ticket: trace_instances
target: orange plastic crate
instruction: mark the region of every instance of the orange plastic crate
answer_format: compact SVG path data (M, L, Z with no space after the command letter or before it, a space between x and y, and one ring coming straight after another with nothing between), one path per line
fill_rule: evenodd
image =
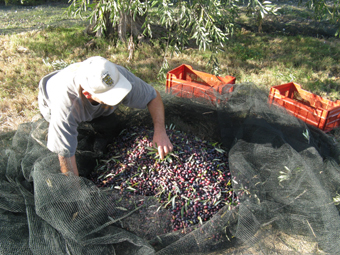
M230 84L235 84L235 77L229 76L222 77L195 70L189 65L182 64L182 65L172 70L167 73L166 88L166 92L184 98L202 98L208 100L212 102L216 102L216 93L220 94L229 93L233 91L233 85Z
M269 99L269 103L274 103L278 105L283 106L289 112L298 118L309 124L327 132L340 125L340 99L335 102L325 99L312 93L302 89L300 85L292 82L290 83L274 86L270 90Z

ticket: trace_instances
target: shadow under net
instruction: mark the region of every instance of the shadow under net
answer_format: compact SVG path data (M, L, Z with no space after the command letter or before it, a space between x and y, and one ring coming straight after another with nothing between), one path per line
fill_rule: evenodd
M57 156L46 148L48 123L42 119L35 122L22 124L12 138L12 145L0 149L0 253L5 254L179 254L267 254L340 253L340 240L339 197L340 177L338 145L326 134L289 115L282 108L268 105L268 92L252 84L236 84L232 94L225 95L218 106L204 102L187 100L163 94L167 124L174 124L178 130L194 134L200 138L221 142L229 151L229 168L233 179L232 187L240 202L237 206L225 206L208 221L186 234L169 228L171 216L167 210L159 209L158 201L153 197L137 196L127 199L108 188L98 188L88 178L106 153L108 144L126 127L145 125L151 126L151 119L147 111L139 111L120 108L114 115L79 125L77 162L81 177L61 175ZM140 205L141 198L145 202Z

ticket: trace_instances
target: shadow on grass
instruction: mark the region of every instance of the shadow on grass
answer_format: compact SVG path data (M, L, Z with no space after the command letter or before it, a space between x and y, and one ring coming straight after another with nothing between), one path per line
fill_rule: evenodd
M339 26L329 21L330 17L325 20L320 20L316 19L315 14L311 9L307 8L305 3L299 4L299 1L277 0L270 1L278 8L277 15L266 15L263 20L262 29L262 34L269 34L287 36L295 36L299 35L323 38L330 38L335 37L335 34ZM253 32L258 32L258 26L257 28L255 17L245 19L243 16L237 24L241 27Z

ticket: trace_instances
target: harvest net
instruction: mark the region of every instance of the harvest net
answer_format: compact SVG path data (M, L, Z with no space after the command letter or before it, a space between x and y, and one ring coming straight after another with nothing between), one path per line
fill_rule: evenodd
M114 115L79 125L78 148L76 155L80 177L61 175L57 156L46 148L48 123L42 119L35 122L22 124L15 133L1 134L2 139L11 141L10 145L2 145L0 157L0 254L220 254L328 254L340 254L340 221L339 216L340 190L339 148L331 136L307 125L278 107L268 105L268 92L250 83L235 85L233 93L222 96L218 106L206 102L192 101L168 95L163 95L168 133L173 135L176 152L167 163L158 161L148 143L151 119L147 111L138 111L120 108ZM146 136L146 141L138 155L134 149ZM170 184L158 185L159 181L174 178ZM182 171L193 176L181 176ZM143 132L142 138L136 137Z

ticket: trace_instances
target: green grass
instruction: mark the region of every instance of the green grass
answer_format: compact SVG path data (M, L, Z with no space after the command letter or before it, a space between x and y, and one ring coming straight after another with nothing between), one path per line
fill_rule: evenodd
M118 64L125 66L137 76L153 85L157 90L165 90L165 78L157 79L158 73L163 63L164 47L162 42L154 39L148 44L137 45L133 61L127 63L128 53L126 45L115 41L91 37L83 33L86 23L79 19L71 19L61 15L64 11L65 5L60 6L42 6L35 8L4 8L0 10L0 17L3 21L0 25L0 99L1 115L0 119L1 129L8 128L13 129L21 122L27 121L38 112L37 103L38 83L42 76L52 71L59 66L81 61L91 56L100 55ZM258 34L243 29L237 31L234 36L230 38L226 47L218 55L221 70L220 76L232 75L237 78L236 83L253 82L265 88L293 81L301 84L303 88L332 100L340 99L339 95L340 77L340 42L338 38L325 39L305 36L288 36L262 33ZM209 72L208 62L211 55L210 51L201 52L195 48L188 48L178 55L166 55L169 65L168 71L182 64L192 65L194 69ZM90 40L94 40L94 46L90 48L85 46ZM288 14L293 16L296 10L292 8Z

